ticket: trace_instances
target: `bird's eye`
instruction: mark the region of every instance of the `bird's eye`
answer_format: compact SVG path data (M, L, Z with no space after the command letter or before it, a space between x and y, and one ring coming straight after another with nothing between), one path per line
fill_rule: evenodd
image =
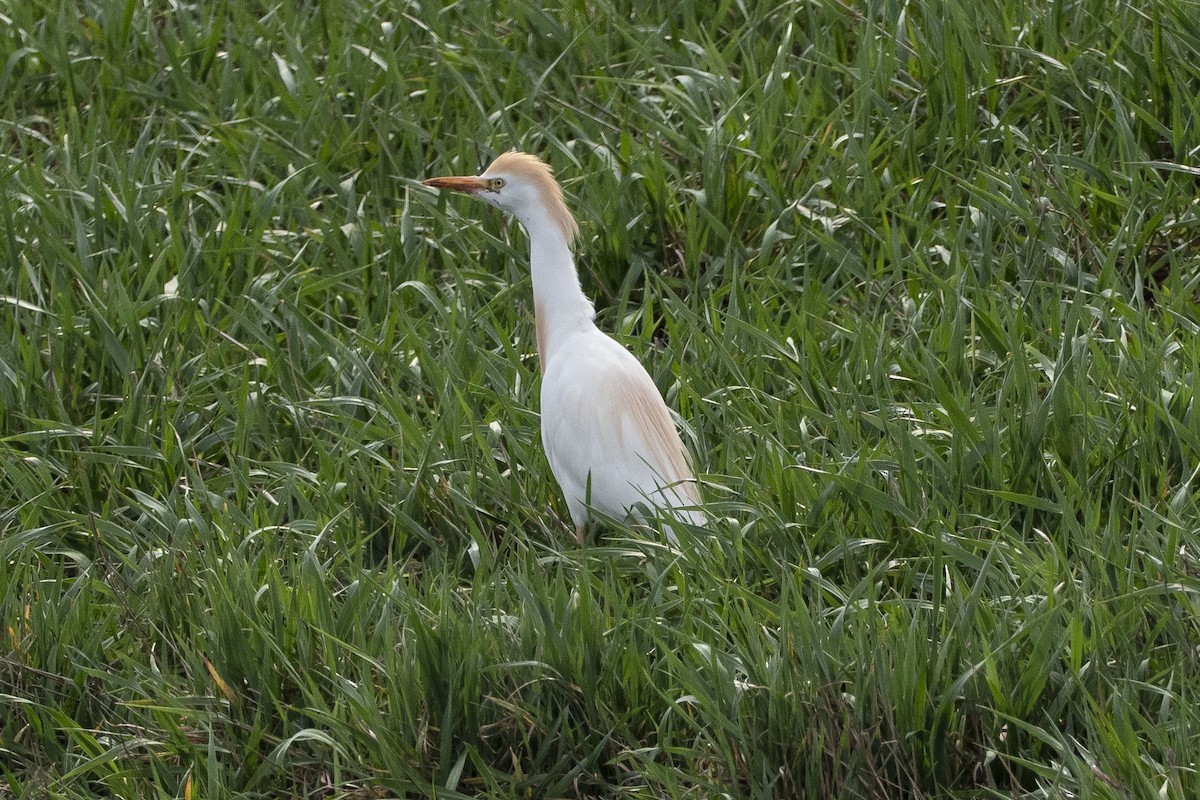
M505 180L502 178L494 178L489 181L489 189L492 191L498 191L505 186Z

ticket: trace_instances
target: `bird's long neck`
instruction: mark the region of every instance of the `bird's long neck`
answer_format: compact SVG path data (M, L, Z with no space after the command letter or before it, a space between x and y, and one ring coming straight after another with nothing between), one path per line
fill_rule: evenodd
M561 228L546 216L520 220L530 239L530 257L534 297L538 356L543 373L555 353L557 346L570 331L594 326L594 310L592 304L582 291L570 246Z

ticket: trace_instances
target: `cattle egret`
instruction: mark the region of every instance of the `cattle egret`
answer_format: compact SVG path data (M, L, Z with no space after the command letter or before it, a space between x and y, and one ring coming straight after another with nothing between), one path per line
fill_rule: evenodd
M514 151L501 154L480 176L440 177L423 181L425 186L462 192L478 198L516 217L528 235L533 286L537 352L541 371L541 432L550 467L566 498L578 540L582 541L589 508L618 519L641 515L638 506L642 504L688 524L703 525L707 519L699 509L699 493L687 455L664 400L647 371L629 351L595 326L593 305L582 291L570 246L579 230L548 165L535 156Z

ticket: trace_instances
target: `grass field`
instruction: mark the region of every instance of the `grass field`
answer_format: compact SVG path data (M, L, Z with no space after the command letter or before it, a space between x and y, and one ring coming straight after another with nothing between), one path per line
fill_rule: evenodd
M1198 798L1200 784L1200 3L1185 1L642 2L482 2L27 0L0 11L0 798L564 798ZM563 180L581 224L580 270L601 324L638 354L681 417L715 522L671 550L654 529L606 527L580 547L539 445L531 296L522 231L478 203L425 191L413 179L473 171L512 146L543 154Z

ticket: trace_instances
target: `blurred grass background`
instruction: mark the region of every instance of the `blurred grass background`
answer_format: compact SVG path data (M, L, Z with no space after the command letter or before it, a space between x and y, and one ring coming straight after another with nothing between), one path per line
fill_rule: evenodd
M1196 398L1200 353L1200 5L1194 2L615 2L297 3L26 0L0 8L0 708L0 797L282 797L1193 798L1200 795L1200 407ZM580 270L603 327L631 346L680 413L717 523L673 553L653 531L617 527L580 549L538 443L532 312L523 234L492 211L420 189L414 178L474 171L513 146L541 154L557 169L581 223Z

